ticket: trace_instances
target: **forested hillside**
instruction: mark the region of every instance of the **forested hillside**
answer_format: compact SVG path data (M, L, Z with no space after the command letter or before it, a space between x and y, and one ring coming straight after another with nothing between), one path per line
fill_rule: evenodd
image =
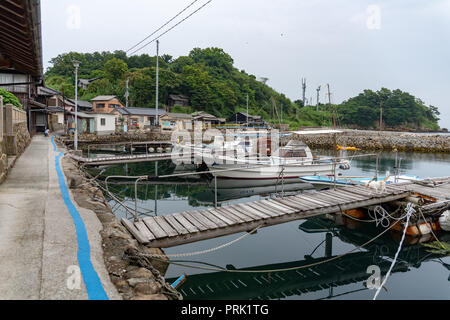
M407 93L397 90L391 91L384 88L376 92L368 90L336 106L320 105L318 112L315 106L304 106L301 101L293 102L283 94L277 92L266 84L267 78L258 79L254 76L234 67L232 57L219 48L195 48L186 56L181 56L175 59L167 54L159 57L159 100L161 107L166 104L169 94L183 94L190 98L190 107L185 109L175 108L177 112L202 110L217 116L227 117L238 111L246 111L246 96L249 95L249 113L262 116L267 121L274 123L289 123L293 129L302 126L327 126L331 124L331 112L336 112L339 124L345 126L368 128L373 128L378 125L380 102L383 106L385 125L392 127L437 129L438 111L434 106L427 107L422 101ZM73 60L80 60L79 77L85 79L103 77L91 84L87 90L80 89L79 95L82 100L89 100L98 95L116 95L124 102L126 79L129 79L130 94L129 99L130 105L136 107L155 107L155 86L156 58L145 54L128 57L124 51L110 52L80 53L72 52L59 55L50 61L52 65L45 74L46 85L58 90L64 89L65 94L69 97L74 97L74 75Z

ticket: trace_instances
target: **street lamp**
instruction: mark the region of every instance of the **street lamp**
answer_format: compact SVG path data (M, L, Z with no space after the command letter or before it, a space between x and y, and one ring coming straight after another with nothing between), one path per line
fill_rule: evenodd
M77 98L78 92L78 69L80 65L80 62L76 60L73 61L73 65L75 68L75 125L74 144L74 149L75 151L78 150L78 130L77 111L77 104L78 96Z

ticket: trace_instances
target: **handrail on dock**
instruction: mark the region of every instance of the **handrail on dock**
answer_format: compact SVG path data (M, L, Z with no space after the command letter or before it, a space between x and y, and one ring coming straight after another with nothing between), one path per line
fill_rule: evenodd
M169 175L153 176L146 175L138 176L108 176L105 180L106 185L108 185L107 182L110 178L129 179L139 179L139 181L143 180L156 179L161 179L179 177L196 175L211 174L225 172L237 171L243 169L240 167L236 168L231 168L227 169L213 170L193 172L173 174ZM304 160L297 162L293 164L278 164L276 165L282 167L280 174L277 180L276 186L278 186L279 180L283 181L282 182L282 197L284 197L284 167L288 166L297 165L301 165L305 163ZM336 180L336 160L346 159L349 157L337 157L333 158L322 159L324 161L333 160L333 175ZM217 177L218 176L214 175L214 189L215 199L214 204L216 208L218 203L217 198ZM267 167L273 164L262 164L260 165L251 166L249 167L244 167L247 169L254 169ZM351 158L358 157L376 156L378 154L366 154L362 155L354 156ZM336 183L334 187L336 189Z

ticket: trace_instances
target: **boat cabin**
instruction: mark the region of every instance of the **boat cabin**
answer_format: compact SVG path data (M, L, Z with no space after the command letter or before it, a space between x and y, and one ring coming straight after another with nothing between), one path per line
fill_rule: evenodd
M278 157L282 158L297 159L305 160L306 159L313 159L313 157L312 153L310 149L304 142L300 141L291 140L287 145L278 149Z

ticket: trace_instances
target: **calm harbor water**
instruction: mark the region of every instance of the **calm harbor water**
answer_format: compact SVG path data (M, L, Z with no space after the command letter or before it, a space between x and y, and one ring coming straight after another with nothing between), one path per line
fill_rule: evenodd
M187 281L179 288L185 299L357 299L368 300L373 298L375 290L366 288L365 283L370 275L366 268L374 265L380 268L383 275L387 272L397 249L401 234L389 233L362 249L358 247L383 231L382 227L349 221L344 225L338 225L320 217L265 228L229 246L206 254L172 259L176 264L169 265L166 277L171 283L181 274L187 274ZM384 290L380 294L378 299L450 299L450 258L431 253L414 238L408 238ZM199 177L141 184L138 188L138 206L141 214L162 215L214 206L214 191L207 180ZM450 176L450 154L399 153L400 165L400 174L408 174L426 177ZM274 196L275 192L280 192L281 187L242 187L238 182L235 186L225 185L218 181L218 199L221 205L252 201ZM168 254L189 253L217 247L245 235L241 233L163 250ZM103 175L154 175L156 163L144 163L109 167ZM353 159L351 170L342 172L347 176L373 176L377 168L375 157ZM120 195L131 209L135 206L133 184L122 183L110 185L111 190ZM395 153L382 153L379 158L378 171L381 176L387 171L394 172ZM161 162L157 164L159 175L173 173L174 169L170 162ZM313 264L351 251L355 250L344 257L309 268L295 269L296 267ZM297 191L305 188L304 183L285 184L285 192ZM263 271L250 273L228 272L237 269L249 269ZM441 241L450 242L450 234L440 234ZM125 216L124 211L115 206L117 217ZM286 268L295 270L279 272L266 272ZM322 155L330 155L330 151L317 151Z

